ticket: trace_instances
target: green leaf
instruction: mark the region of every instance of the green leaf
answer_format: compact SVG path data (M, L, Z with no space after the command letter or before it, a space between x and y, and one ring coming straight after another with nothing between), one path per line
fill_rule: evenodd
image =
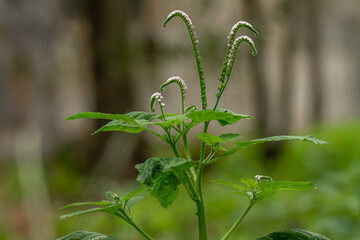
M119 207L119 206L113 204L107 207L101 208L94 208L83 210L78 211L67 214L60 216L60 218L61 220L67 218L72 217L89 213L98 212L107 212L112 213L116 212Z
M142 187L140 188L135 190L126 195L120 199L120 202L123 202L124 200L125 204L132 198L136 195L137 195L147 190L147 188L146 187Z
M259 182L258 185L261 189L263 193L285 190L302 191L306 191L313 190L315 189L314 185L310 182L309 181L305 182L284 181L273 181L271 182Z
M220 138L224 141L222 142L226 142L233 141L242 137L243 136L238 135L240 134L229 133L228 134L224 134L220 135Z
M231 125L237 122L241 119L251 119L252 117L248 115L241 114L237 114L227 109L221 108L216 109L217 113L218 112L226 113L232 116L232 117L221 119L218 120L218 121L221 126L230 125Z
M58 209L59 210L65 209L71 207L76 207L92 205L99 205L105 207L110 206L112 203L108 201L104 200L97 202L85 202L75 203L69 204Z
M227 181L217 180L215 182L229 186L234 188L237 190L236 192L248 197L249 199L254 201L263 200L264 198L272 196L279 191L285 190L306 191L316 189L311 182L304 182L282 181L273 181L270 177L258 175L254 178L258 180L256 180L245 178L241 178L241 181L246 187L239 185L237 185Z
M162 163L162 159L157 157L154 157L147 159L144 163L138 164L134 167L138 170L139 174L136 180L143 184L147 187L151 189L152 189L154 183L154 179L160 177L162 173L164 168L164 164Z
M241 191L246 191L247 189L243 186L237 185L232 183L228 181L218 180L213 180L213 182L214 182L225 185L232 187Z
M66 120L72 120L85 118L100 119L117 120L121 120L127 122L134 122L134 119L131 117L124 114L112 114L96 112L82 112L68 117Z
M198 123L211 121L213 120L217 120L222 126L227 125L233 124L241 119L247 119L251 118L251 116L239 114L236 114L228 110L224 109L218 109L215 111L211 110L207 110L191 111L191 112L187 114L188 118L192 119L194 123L198 124Z
M255 144L256 143L260 143L276 141L285 141L296 140L312 142L313 143L322 145L323 144L327 144L328 142L316 139L313 135L303 136L293 136L285 135L281 135L279 136L275 136L258 139L257 139L250 141Z
M162 207L166 208L172 204L172 203L175 199L177 195L179 190L178 186L180 183L173 172L168 172L164 173L158 178L154 181L153 188L151 191L151 195L157 198L158 198L159 201Z
M152 196L156 197L160 202L162 206L166 208L173 202L177 195L178 191L178 186L181 182L176 177L174 172L178 172L180 176L184 170L188 169L196 164L196 162L190 162L185 159L176 157L170 158L165 158L153 157L148 159L144 163L138 164L134 167L139 171L139 174L137 180L148 188Z
M77 231L64 236L57 239L58 240L93 240L97 239L106 240L118 240L110 236L94 232L82 231Z
M105 131L121 131L131 133L139 133L143 131L143 129L138 126L134 124L122 121L117 120L113 120L99 129L92 134L94 134ZM136 121L135 123L137 124Z
M135 120L145 120L150 121L157 117L157 115L154 115L156 114L140 111L133 111L135 112L130 112L126 114L125 115L130 117L134 119Z
M311 232L307 230L297 229L289 229L287 230L283 230L271 233L268 235L264 237L257 239L258 240L329 240L329 238L319 234Z
M236 147L208 162L207 164L211 164L221 159L229 156L237 152L246 147L256 144L268 142L279 141L286 141L295 140L306 141L321 145L324 144L328 143L328 142L316 139L315 137L311 135L305 136L297 136L281 135L279 136L275 136L258 139L256 139L249 141L244 141L236 142L237 147Z
M157 125L163 127L171 126L172 125L176 125L180 124L185 123L188 118L186 115L178 114L166 114L165 117L165 121L159 122L151 122L147 124L152 125ZM162 119L161 117L160 119Z
M67 120L71 120L83 118L102 119L106 119L113 120L102 127L92 134L100 132L107 131L122 131L130 133L139 133L145 129L147 131L146 127L156 116L155 114L139 111L133 111L135 112L130 112L126 114L113 114L94 112L87 112L79 113L75 115L68 117Z
M131 213L130 208L137 203L138 203L144 199L144 197L142 196L135 196L131 198L125 203L125 207L124 207L127 212L128 216L131 216Z
M216 144L223 142L223 139L217 136L211 134L205 133L200 133L202 134L198 134L197 137L202 141L206 143L210 146L214 146Z

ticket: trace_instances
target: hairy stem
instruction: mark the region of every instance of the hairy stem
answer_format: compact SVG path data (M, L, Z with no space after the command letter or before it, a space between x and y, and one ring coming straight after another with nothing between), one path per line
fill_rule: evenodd
M141 234L147 239L149 240L153 240L154 239L150 236L144 231L139 227L131 220L129 222L130 226L131 225Z
M198 220L199 238L201 240L207 240L207 229L206 218L205 209L202 192L202 187L201 183L204 166L200 161L199 165L197 177L196 182L196 188L200 200L196 201L197 211Z
M225 240L229 238L230 236L241 222L248 213L253 206L254 206L255 202L253 201L251 201L249 205L241 215L236 221L225 235L221 240Z

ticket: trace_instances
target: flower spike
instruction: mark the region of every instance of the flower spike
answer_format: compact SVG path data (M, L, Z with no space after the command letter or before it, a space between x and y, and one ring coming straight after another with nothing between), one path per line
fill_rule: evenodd
M170 78L167 81L161 85L160 88L161 91L164 91L166 86L172 83L177 83L180 89L181 95L182 111L183 115L185 110L184 108L185 92L187 89L187 87L184 80L180 77L178 76L174 76Z
M170 20L176 16L180 17L184 22L188 30L193 48L197 65L199 76L201 93L202 107L204 109L208 108L207 107L206 87L204 73L201 60L200 53L198 47L199 42L195 31L194 30L194 26L191 20L188 15L184 12L180 10L175 10L170 13L166 19L163 24L164 28L166 25Z
M156 112L155 111L154 105L157 100L161 106L165 106L166 105L162 102L163 96L160 94L162 93L156 92L153 94L152 95L150 99L150 109L152 112Z
M216 94L217 98L217 100L214 107L214 111L216 109L221 96L229 81L229 80L234 63L235 58L239 47L242 42L247 42L251 48L253 50L252 55L256 55L257 51L255 47L255 45L251 38L247 36L241 36L237 38L236 38L232 45L231 49L229 50L227 55L224 64L220 78L221 85L218 88L219 92ZM225 82L225 78L226 76L226 80Z
M227 40L228 38L228 45L227 45L229 50L230 50L235 39L235 37L239 29L243 27L247 28L254 33L255 38L256 38L260 35L259 34L252 26L252 25L245 21L239 21L235 24L234 24L231 30L228 35Z
M236 55L239 47L242 42L247 42L251 48L253 52L252 51L252 55L256 56L257 52L255 45L253 41L250 37L246 36L241 36L237 38L236 39L234 42L230 51L229 58L227 62L227 70L226 75L229 77L231 73Z
M187 87L184 80L180 77L178 76L174 76L170 78L164 83L160 86L160 90L163 91L164 91L166 86L172 83L177 83L179 85L180 89L182 95L185 95L184 94L187 89Z
M196 46L199 42L197 38L196 32L194 30L194 26L191 20L188 15L184 12L180 10L175 10L170 13L165 21L164 20L163 26L166 27L166 25L170 20L176 16L180 17L184 22L189 32L192 42L196 44Z

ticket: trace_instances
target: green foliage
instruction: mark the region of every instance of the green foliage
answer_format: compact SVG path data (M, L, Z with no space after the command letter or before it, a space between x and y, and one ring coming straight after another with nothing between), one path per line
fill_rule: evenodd
M212 110L207 110L193 111L188 114L187 117L193 120L194 123L199 124L197 123L207 122L215 120L217 120L221 126L229 125L233 124L237 122L241 119L248 119L252 118L251 116L247 115L240 114L236 114L228 110L224 109L217 109L216 111Z
M256 175L256 180L245 178L241 178L241 182L246 186L237 185L227 181L217 180L213 181L215 182L229 186L231 186L237 190L233 192L247 197L253 205L257 201L263 200L264 198L271 197L279 191L287 190L300 191L307 191L315 189L312 183L308 182L279 181L272 181L271 177Z
M89 213L98 212L103 212L112 214L118 216L127 221L127 220L131 219L130 208L135 204L141 201L144 198L141 196L135 196L147 190L146 186L141 188L137 189L121 198L116 194L109 191L106 193L108 197L113 199L113 201L104 200L97 202L83 202L70 204L63 207L58 210L61 210L67 208L77 207L88 206L96 205L101 207L92 208L84 210L77 211L67 214L61 216L60 218L63 219ZM126 213L124 212L126 209Z
M264 237L257 239L260 240L329 240L329 239L322 235L311 232L306 230L298 229L289 229L287 230L283 230L271 233L268 235Z
M242 137L237 133L228 133L217 136L207 132L210 121L217 121L221 127L234 124L243 119L252 119L250 115L238 114L226 109L217 107L218 103L228 84L239 46L245 41L256 55L255 45L251 38L244 36L236 37L237 32L240 28L244 27L252 31L257 38L258 32L249 24L242 21L236 23L229 34L227 50L224 65L221 71L219 91L216 95L216 102L213 108L207 109L207 101L205 79L198 47L199 43L191 20L184 12L177 10L169 14L163 25L165 26L173 17L178 16L183 20L188 30L193 48L198 69L202 104L202 110L198 110L194 104L189 107L184 106L185 93L187 88L184 80L177 76L169 78L165 83L160 86L160 90L172 83L176 83L180 86L181 100L181 113L168 113L164 111L165 101L161 93L155 92L150 98L150 111L155 112L155 104L157 103L160 111L160 115L140 111L123 114L114 114L85 112L70 116L68 120L83 118L103 119L112 120L99 129L95 133L106 131L121 131L131 133L139 133L145 130L169 144L175 156L166 158L156 157L151 157L144 162L135 166L138 171L137 181L141 183L143 187L134 191L123 197L111 192L107 192L108 197L114 201L88 202L71 204L63 208L94 205L98 207L78 211L64 215L60 218L65 218L95 212L105 212L117 216L132 226L147 239L153 239L133 222L130 212L132 206L144 198L137 195L145 191L149 191L151 195L158 199L162 207L167 208L174 202L178 194L180 184L184 187L190 199L195 203L197 211L199 239L207 240L207 228L202 186L202 176L206 166L231 155L246 147L256 144L277 141L301 140L311 142L319 145L326 143L311 136L277 136L245 141L235 142L235 147L229 150L220 145L226 142L234 141ZM238 185L224 181L215 181L237 189L236 193L246 196L249 200L249 205L222 239L228 239L255 203L273 195L279 191L285 190L308 191L315 187L309 182L273 181L270 177L258 175L254 179L241 178L242 185ZM204 131L196 136L201 140L200 159L195 159L191 156L187 140L187 135L192 128L204 122ZM177 146L180 139L182 139L186 158L182 158ZM155 131L154 126L158 126L162 132ZM210 151L205 151L206 145L210 146ZM224 152L216 157L218 151Z
M110 236L93 232L83 231L77 231L72 233L57 239L58 240L93 240L97 239L106 240L116 240L116 239Z
M315 137L311 135L305 136L294 136L283 135L279 136L275 136L258 139L256 139L249 141L244 141L236 142L237 147L234 148L224 153L208 162L208 164L213 163L221 159L229 156L245 148L256 144L269 142L280 141L285 141L296 140L312 142L313 143L322 145L328 143L325 141L319 140L315 138Z
M163 207L166 208L174 201L179 191L178 186L181 183L175 175L182 176L184 171L195 165L195 163L182 158L175 157L171 158L165 158L154 157L147 159L144 163L136 165L135 167L139 172L137 180L144 185L149 188L151 195L157 198L160 202Z

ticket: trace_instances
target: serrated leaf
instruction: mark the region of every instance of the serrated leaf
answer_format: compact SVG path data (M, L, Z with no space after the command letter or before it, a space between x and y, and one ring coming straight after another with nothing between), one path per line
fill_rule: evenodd
M164 172L159 178L155 179L151 193L152 196L157 197L162 207L166 208L172 204L172 203L175 199L177 195L179 190L178 186L180 183L179 181L174 174L175 173L169 172Z
M328 142L316 139L315 137L311 135L305 136L297 136L282 135L278 136L275 136L257 139L256 139L249 141L244 141L236 142L237 147L236 147L221 155L206 164L210 164L215 162L221 159L229 156L237 152L246 147L257 144L261 143L277 141L286 141L295 140L306 141L321 145L324 144L328 143Z
M89 213L100 212L107 212L111 213L116 212L116 211L119 207L120 206L112 205L104 208L94 208L83 210L78 211L67 214L60 216L60 218L61 220L67 218L72 217Z
M154 179L158 178L161 174L163 172L164 164L162 163L162 159L157 157L154 157L147 159L144 163L138 164L134 167L138 170L139 174L136 180L143 184L147 187L151 189L152 189L154 183Z
M222 126L227 125L233 124L241 119L247 119L251 118L251 116L239 114L236 114L228 110L224 109L218 109L215 111L211 110L207 110L191 111L191 112L187 114L188 118L192 119L194 123L209 122L207 121L217 120Z
M106 235L94 232L82 231L77 231L56 239L59 240L93 240L97 239L106 240L118 240L108 235Z
M136 195L137 195L147 190L147 187L142 187L140 188L135 190L126 195L120 199L120 202L123 202L124 200L125 204L132 198Z
M143 131L143 129L138 126L131 123L126 122L117 120L114 120L110 122L103 126L99 129L92 134L94 134L105 131L121 131L131 133L139 133Z
M222 142L226 142L233 141L242 137L243 136L241 136L238 134L230 133L226 133L228 134L224 134L220 135L220 138L224 141Z
M104 200L97 202L82 202L69 204L58 209L59 210L65 209L71 207L90 206L88 205L99 205L105 207L106 207L112 204L111 202Z
M247 178L241 178L241 182L245 184L250 190L256 188L257 184L258 184L255 180Z
M218 145L215 149L216 151L220 151L219 150L227 152L228 150L224 147L220 145Z
M314 185L310 182L309 181L305 182L284 181L273 181L271 182L259 182L258 185L264 193L276 191L286 190L301 191L308 191L313 190L315 189Z
M313 135L303 136L293 136L285 135L281 135L279 136L275 136L258 139L253 140L250 142L256 143L260 143L276 141L288 141L293 140L308 141L316 144L320 144L320 145L328 143L328 142L316 139Z
M131 217L131 210L130 212L131 207L137 203L138 203L144 199L144 197L142 196L135 196L131 198L125 203L125 209L127 212L129 217L130 215Z
M140 172L137 178L138 181L148 187L150 192L152 196L156 197L160 202L162 206L166 208L173 202L177 195L178 191L178 186L180 183L173 171L180 173L180 176L184 170L188 169L196 164L195 162L190 162L185 159L176 157L170 158L165 158L153 157L148 159L142 164L138 164L134 167Z
M176 114L166 116L165 114L165 121L159 122L152 122L148 124L151 125L155 125L163 127L167 127L168 126L181 124L185 122L189 118L186 115Z
M112 114L96 112L82 112L68 117L66 120L72 120L85 118L98 119L119 120L121 120L127 122L134 122L134 119L124 114Z
M230 118L219 119L218 121L221 126L230 125L231 125L237 122L241 119L251 119L252 117L248 115L241 114L237 114L227 109L221 108L216 109L217 112L220 112L230 114L233 116Z
M200 133L202 134L198 134L197 137L202 141L206 143L210 146L214 146L216 144L223 142L223 139L215 135L214 135L207 133Z
M213 182L214 182L225 185L229 186L241 191L246 191L247 189L243 186L237 185L232 183L228 181L220 180L213 180Z
M258 240L329 240L329 238L319 234L311 232L307 230L297 229L289 229L287 230L283 230L271 233L268 235L264 237L257 239Z
M126 114L125 115L130 117L134 119L135 120L145 120L150 121L157 117L157 115L154 115L156 114L140 111L133 111L135 112L130 112Z

